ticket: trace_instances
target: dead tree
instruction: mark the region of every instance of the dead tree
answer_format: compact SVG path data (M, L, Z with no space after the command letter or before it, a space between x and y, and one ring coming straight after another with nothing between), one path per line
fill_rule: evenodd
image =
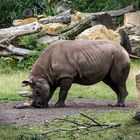
M24 35L31 34L39 32L42 28L40 24L37 22L33 22L35 23L32 23L16 27L12 27L8 28L0 29L0 40L6 38L8 38L16 36L16 37Z

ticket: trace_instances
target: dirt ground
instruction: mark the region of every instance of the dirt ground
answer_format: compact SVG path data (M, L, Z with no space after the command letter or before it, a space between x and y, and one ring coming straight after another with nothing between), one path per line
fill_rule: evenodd
M22 102L17 101L9 102L11 103L0 104L0 125L5 124L16 124L28 126L33 126L31 125L37 124L46 120L51 120L55 118L62 118L65 116L70 116L75 115L80 113L78 112L88 113L90 112L95 113L99 113L111 111L113 110L126 111L134 112L134 111L136 108L136 102L134 101L126 101L126 107L109 107L108 104L115 104L115 99L114 101L110 100L96 99L68 99L66 102L66 107L62 108L55 108L54 106L55 102L53 101L50 102L50 107L41 109L31 107L31 108L20 109L16 109L12 107Z

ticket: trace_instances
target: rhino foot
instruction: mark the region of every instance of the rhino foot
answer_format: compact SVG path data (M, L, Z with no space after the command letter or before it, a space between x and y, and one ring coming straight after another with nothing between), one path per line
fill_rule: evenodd
M19 104L14 106L13 107L13 108L18 109L22 109L31 107L31 105Z
M109 107L125 107L125 104L119 103L114 104L116 105L112 104L108 104Z
M125 107L125 104L123 103L116 103L115 106L118 107Z
M60 108L61 107L65 107L65 104L62 102L57 102L55 105L55 107Z

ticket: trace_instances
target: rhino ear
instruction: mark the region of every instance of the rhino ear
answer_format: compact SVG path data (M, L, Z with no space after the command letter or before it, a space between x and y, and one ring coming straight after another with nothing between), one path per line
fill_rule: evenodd
M23 85L21 86L27 86L32 84L32 81L28 79L23 81L22 82Z

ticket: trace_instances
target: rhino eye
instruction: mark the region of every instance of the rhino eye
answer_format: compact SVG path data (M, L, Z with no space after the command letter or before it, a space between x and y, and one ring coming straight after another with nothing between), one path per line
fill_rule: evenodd
M40 96L41 94L40 93L36 91L35 93L34 91L35 96Z

